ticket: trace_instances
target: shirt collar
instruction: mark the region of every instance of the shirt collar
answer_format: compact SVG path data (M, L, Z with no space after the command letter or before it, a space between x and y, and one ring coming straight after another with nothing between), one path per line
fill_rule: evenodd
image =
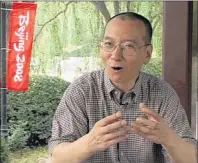
M143 82L142 79L142 72L140 72L135 84L133 89L132 90L132 91L135 95L135 99L134 97L136 103L137 101L141 90L142 82Z
M111 82L108 76L107 77L107 73L105 69L104 72L104 81L106 89L110 99L112 100L112 94L111 96L112 91L116 89L115 87Z

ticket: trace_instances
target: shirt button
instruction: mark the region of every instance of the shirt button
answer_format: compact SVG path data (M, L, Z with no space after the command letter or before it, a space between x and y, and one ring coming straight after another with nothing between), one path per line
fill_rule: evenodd
M124 154L125 153L121 152L121 156L124 156Z

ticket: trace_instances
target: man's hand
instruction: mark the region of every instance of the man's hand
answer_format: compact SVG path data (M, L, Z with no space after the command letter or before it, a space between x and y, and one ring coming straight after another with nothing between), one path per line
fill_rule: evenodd
M169 127L165 121L159 114L154 111L153 111L148 108L143 104L140 104L140 108L143 113L149 118L147 119L138 117L134 123L132 124L132 128L131 130L135 133L158 144L167 145L165 144L170 143L170 140L173 141L177 138L176 133L170 128Z
M122 115L121 112L118 112L105 118L97 122L93 128L87 136L88 140L88 145L92 152L94 153L98 151L103 151L107 149L110 146L114 144L116 144L128 138L128 132L130 129L130 127L128 126L126 121L121 119Z

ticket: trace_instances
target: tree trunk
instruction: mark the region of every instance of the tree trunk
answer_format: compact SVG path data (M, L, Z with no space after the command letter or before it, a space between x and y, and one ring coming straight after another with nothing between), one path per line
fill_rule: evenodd
M133 2L127 1L126 4L127 12L131 11L130 10L130 4Z
M119 14L119 2L118 1L114 1L113 5L114 3L114 13L115 15Z
M99 1L93 1L91 2L97 9L98 10L102 13L103 17L104 16L106 24L108 21L109 21L110 17L109 11L108 11L106 6L104 2L102 1L97 2Z

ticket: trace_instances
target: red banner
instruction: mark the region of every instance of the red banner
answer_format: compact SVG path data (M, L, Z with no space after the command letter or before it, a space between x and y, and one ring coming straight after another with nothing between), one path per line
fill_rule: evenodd
M29 81L29 73L31 57L32 48L34 31L35 18L36 14L37 4L31 3L24 3L14 2L12 5L12 9L10 15L9 41L9 49L7 61L8 65L7 66L7 88L8 90L17 91L25 91L28 89Z

